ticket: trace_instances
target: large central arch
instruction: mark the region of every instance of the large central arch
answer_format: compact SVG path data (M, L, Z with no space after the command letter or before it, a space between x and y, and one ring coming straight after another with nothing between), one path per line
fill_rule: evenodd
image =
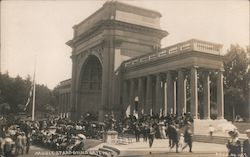
M82 66L81 69L78 87L79 94L77 99L78 111L81 115L85 114L85 113L89 112L95 115L97 115L101 105L101 99L102 93L101 95L102 85L102 65L99 60L97 56L93 55L89 55Z

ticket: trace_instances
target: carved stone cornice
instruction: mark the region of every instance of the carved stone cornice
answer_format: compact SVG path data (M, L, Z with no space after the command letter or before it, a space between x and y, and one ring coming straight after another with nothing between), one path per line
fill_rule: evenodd
M168 32L163 30L147 27L133 24L119 21L113 20L109 20L105 21L105 29L117 29L127 31L133 32L140 33L150 34L158 37L162 39L164 37L168 35Z
M163 30L151 28L124 22L113 20L102 20L97 23L90 29L84 33L67 42L66 44L72 47L75 47L73 46L78 45L79 42L83 42L92 38L96 36L96 34L98 34L102 32L106 29L107 30L119 30L132 32L136 33L140 33L147 34L150 36L154 36L160 39L168 35L168 32ZM110 36L111 35L114 35L115 37L115 32L111 32Z

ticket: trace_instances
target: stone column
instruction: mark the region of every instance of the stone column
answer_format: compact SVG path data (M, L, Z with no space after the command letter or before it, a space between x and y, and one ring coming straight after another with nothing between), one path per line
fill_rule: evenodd
M173 72L169 71L167 73L167 112L170 113L171 113L171 110L173 110L174 100L174 92L173 94L174 90L174 86L172 77L172 73Z
M65 104L65 113L67 113L68 101L68 95L66 91L65 96L66 97Z
M191 70L191 114L192 114L194 119L197 119L198 117L198 96L197 81L197 67L192 67Z
M167 113L167 83L165 79L164 80L163 85L162 89L163 87L163 94L164 92L163 97L163 112L166 117Z
M61 97L61 101L62 103L61 102L62 110L62 114L64 111L64 94L62 92Z
M72 59L72 68L71 89L70 107L70 111L71 111L73 116L72 119L76 120L78 118L77 115L77 91L78 91L76 86L77 84L77 59L76 55L73 54L74 50L73 48L71 59Z
M155 106L156 110L155 113L158 113L160 116L160 112L162 109L162 96L161 81L161 75L159 74L157 74L156 79L156 92L155 90L156 94L156 105L155 103L156 107Z
M174 88L173 95L173 114L177 114L177 104L176 99L177 101L176 97L177 99L176 94L176 88L177 90L176 86L177 82L175 79L174 81L173 90Z
M136 80L132 79L130 81L130 114L133 115L134 113L135 106L134 105L134 96L135 98L134 87L135 81Z
M203 106L204 112L204 119L210 119L210 79L209 72L205 71L207 72L204 72L203 80L203 84L204 96L203 95L204 101L204 108Z
M183 70L179 70L178 73L178 97L177 95L178 101L177 100L178 109L177 114L180 115L184 112L186 112L186 81L185 76Z
M114 58L114 46L113 39L109 38L105 38L101 44L102 52L100 56L102 61L102 77L101 100L101 104L99 107L99 121L103 121L103 119L105 114L109 114L112 109L113 111L113 107L115 99L115 92L114 87L115 83L114 66L114 62L113 64Z
M223 72L222 70L218 72L217 81L217 106L218 114L217 119L224 119L224 98L223 83Z
M138 114L141 115L142 114L143 104L143 80L141 76L139 79L138 77L138 95L139 99L138 106Z
M66 111L67 99L66 93L64 93L64 117L66 117Z
M184 100L183 101L184 105L183 112L186 113L187 111L187 99L185 98L187 98L186 94L187 94L186 90L187 88L186 83L187 85L187 78L185 77L183 84L184 82L184 89L183 87L184 93L183 92L184 96L183 94Z
M65 100L64 99L65 103L65 105L64 108L65 106L64 111L66 114L67 110L67 93L64 94Z
M70 99L68 91L67 93L67 102L66 111L68 114L69 110L69 105Z
M152 109L152 80L151 76L147 76L146 82L147 80L147 84L146 87L147 85L146 90L146 102L145 109L145 113L148 114L150 113L150 109Z
M126 113L128 105L128 83L125 79L123 82L123 86L122 93L123 94L122 99L123 111Z
M142 80L142 85L143 83L142 88L142 100L141 98L142 106L142 112L144 115L145 111L146 106L145 108L146 104L146 77L143 77Z

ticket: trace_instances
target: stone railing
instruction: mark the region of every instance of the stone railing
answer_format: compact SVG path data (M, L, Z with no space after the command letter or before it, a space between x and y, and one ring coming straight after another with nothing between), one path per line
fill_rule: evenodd
M185 42L179 43L165 48L160 51L161 52L153 53L137 57L133 59L128 60L124 62L125 67L129 67L130 66L139 64L154 60L169 56L173 54L177 54L192 51L198 51L204 53L209 53L213 54L220 55L222 51L222 45L209 42L195 39L192 39Z

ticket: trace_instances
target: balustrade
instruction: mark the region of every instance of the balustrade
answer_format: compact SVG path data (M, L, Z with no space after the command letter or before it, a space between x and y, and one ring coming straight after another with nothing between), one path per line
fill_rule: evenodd
M218 55L220 55L222 50L222 45L209 42L195 39L191 39L191 40L174 45L165 48L161 51L156 53L152 53L146 56L144 56L126 61L124 62L125 67L127 67L144 63L157 59L164 58L162 57L167 57L171 55L188 52L191 51L198 51L202 53L210 53Z

